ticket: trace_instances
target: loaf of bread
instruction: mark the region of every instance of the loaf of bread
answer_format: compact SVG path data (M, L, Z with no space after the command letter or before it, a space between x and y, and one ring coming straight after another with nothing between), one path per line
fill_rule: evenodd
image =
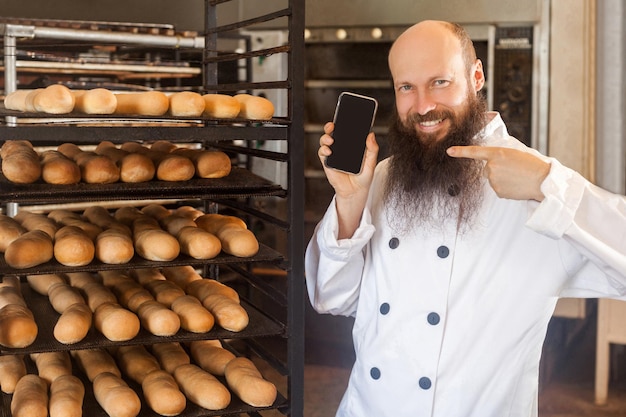
M33 230L23 234L12 242L7 248L5 252L5 260L8 265L16 269L23 269L33 267L50 261L53 257L53 241L44 231L38 230Z
M115 114L122 114L148 116L160 116L166 114L169 108L169 102L168 98L164 93L156 91L149 91L145 92L116 93L117 103Z
M35 321L32 313L26 304L21 292L18 277L4 276L0 285L0 345L11 348L23 348L32 344L36 338L38 333L38 327Z
M23 234L27 230L19 224L15 219L4 214L0 214L0 252L5 252L9 244Z
M192 206L186 205L182 205L184 206L180 206L173 210L172 214L179 216L190 218L190 219L194 220L198 217L204 214L204 212L198 208Z
M219 294L227 297L238 303L240 302L239 295L234 289L220 282L213 279L204 279L200 280L196 280L188 284L186 288L186 292L191 295L202 301L209 296Z
M69 158L57 150L46 150L40 154L41 174L42 179L48 184L67 185L76 184L80 182L81 178L80 168L75 161Z
M156 171L155 165L151 158L144 154L125 150L108 141L102 141L97 146L95 150L97 154L109 157L116 163L120 171L120 181L127 183L140 183L149 181L154 178Z
M0 156L2 159L2 173L9 181L19 184L28 184L33 183L39 179L41 175L41 166L40 159L38 154L29 141L23 140L9 140L4 143L0 149Z
M17 213L14 217L15 220L19 222L22 227L29 231L42 231L50 237L50 239L53 239L59 226L55 221L40 213L35 213L23 210Z
M108 156L100 155L93 151L88 151L84 150L72 143L63 143L57 147L58 151L62 153L67 157L75 161L79 167L81 172L81 178L83 182L94 184L106 184L118 182L120 178L120 170L116 164Z
M107 209L101 206L95 205L85 209L82 216L89 221L89 222L98 226L103 230L110 229L118 229L125 232L130 237L132 233L130 228L111 215Z
M104 372L97 375L93 381L93 390L96 400L109 417L136 417L139 413L141 409L141 402L139 397L135 391L129 387L127 383L118 376L108 372Z
M136 153L143 154L149 157L153 162L156 168L156 178L163 181L186 181L192 178L195 174L195 168L193 163L190 159L183 156L174 154L160 150L150 148L134 142L127 142L121 145L121 149Z
M179 366L191 363L189 356L179 342L165 342L151 345L150 349L155 358L157 359L162 369L173 375L174 370Z
M194 163L196 176L202 178L222 178L227 176L230 174L232 167L231 159L225 152L214 150L193 149L185 148L179 148L173 152L185 156L191 159Z
M26 110L26 97L31 93L32 89L20 89L7 94L5 98L4 103L5 108L9 110L13 110L25 112Z
M85 233L91 241L95 240L98 234L102 232L102 228L84 219L81 214L65 209L53 209L48 213L48 217L56 221L59 226L73 226L77 227Z
M180 245L177 239L162 229L156 220L144 214L143 217L136 219L133 223L133 236L135 249L136 253L145 259L153 261L171 261L179 255L180 251Z
M258 120L268 120L272 118L275 110L273 103L269 100L263 97L246 94L238 94L233 97L240 103L240 111L238 117L247 119Z
M158 219L163 228L167 231L174 236L177 236L181 229L191 226L193 227L197 227L196 223L190 218L178 215L172 214L166 217Z
M66 308L62 313L54 326L53 333L54 338L61 343L66 344L74 344L84 339L91 328L93 318L93 314L90 308L85 303L75 303Z
M223 251L231 255L239 257L248 257L253 256L259 251L259 244L253 232L248 229L244 221L236 216L232 216L219 214L206 214L197 218L195 221L198 226L215 235L220 239Z
M95 309L93 319L95 328L103 334L108 339L117 342L132 340L138 333L140 329L140 321L136 314L124 308L119 303L103 303Z
M176 299L185 295L185 293L182 289L172 282L167 280L154 280L144 284L144 286L155 298L158 302L168 307L173 303Z
M156 336L172 336L176 334L180 328L181 322L178 314L166 307L166 306L155 300L150 300L144 302L138 306L137 313L144 328L152 334Z
M25 110L23 111L34 113L39 111L35 108L34 101L35 97L42 91L43 91L43 88L37 88L35 89L29 90L28 94L25 97L24 102L24 106Z
M34 362L37 368L38 374L43 379L50 385L57 377L64 375L72 375L72 366L70 356L68 351L52 351L50 352L33 353L29 356Z
M189 345L191 355L194 360L201 368L210 373L217 376L224 376L226 365L235 358L234 354L222 346L220 340L200 340L198 341L192 341Z
M102 304L111 303L117 303L118 301L113 292L87 273L68 273L67 275L70 280L70 285L79 289L80 289L86 300L88 305L93 312ZM77 276L78 278L85 281L78 284L76 282Z
M169 217L171 213L169 209L164 206L164 205L156 203L151 203L141 208L141 212L154 218L159 222L165 218Z
M71 306L78 303L87 305L84 298L79 291L79 290L65 282L60 283L52 284L48 289L48 295L50 303L55 310L56 311L61 314Z
M162 275L168 280L173 282L187 293L187 286L194 281L201 280L203 279L201 275L190 265L185 265L183 266L176 266L166 267L162 269Z
M100 233L96 239L95 246L95 257L103 263L116 265L129 263L128 262L133 258L135 251L132 237L128 234L115 228L110 228Z
M66 114L72 112L74 108L75 102L74 96L69 88L60 84L52 84L37 92L32 99L33 105L36 111L51 114Z
M48 291L51 286L58 283L66 283L65 279L61 275L57 274L42 274L38 275L27 275L26 279L29 285L29 287L41 295L48 296Z
M221 294L214 294L204 298L202 302L203 306L212 313L219 326L227 330L234 332L238 332L246 328L249 322L249 317L246 310L241 305L230 298Z
M12 417L48 417L48 387L46 381L37 375L31 374L27 374L20 379L16 385L11 401L10 409Z
M114 93L107 89L103 88L96 88L88 90L71 90L75 100L74 111L87 114L99 114L103 115L108 114L113 114L117 107L117 99Z
M59 229L55 235L53 250L54 258L61 264L67 266L82 266L87 265L93 261L95 254L95 245L93 241L83 230L76 226L64 226Z
M85 389L83 384L79 378L73 375L62 375L55 379L50 386L49 393L49 417L82 417L83 413L83 405L85 393Z
M230 404L231 398L229 390L215 377L194 364L185 364L177 367L174 371L174 378L189 401L200 406L210 410L220 410L225 408Z
M228 363L225 368L225 375L227 383L231 390L244 402L255 407L267 407L273 404L277 395L277 390L275 385L265 379L251 360L244 357L237 357Z
M193 333L203 333L207 332L213 328L215 321L214 317L202 304L197 298L189 295L185 295L175 299L170 306L171 310L179 316L181 328Z
M158 360L142 345L130 345L126 346L118 346L115 353L115 357L122 373L137 383L141 384L147 375L157 370L161 369Z
M240 111L241 103L232 96L225 94L218 94L214 93L212 94L204 94L203 98L205 102L205 106L204 115L210 118L223 119L236 118Z
M7 394L12 394L18 381L27 373L23 355L19 354L4 354L0 356L0 387L1 391Z
M174 116L185 117L197 117L202 115L205 109L205 101L199 93L188 91L181 92L177 92L169 95L169 113Z
M156 413L163 416L175 416L183 412L186 407L186 398L179 388L173 376L169 373L163 370L158 370L148 374L144 379L141 385L144 398L148 406Z
M70 354L87 377L92 383L99 374L106 373L121 377L121 372L112 355L107 350L100 348L95 348L93 349L83 349L71 350Z

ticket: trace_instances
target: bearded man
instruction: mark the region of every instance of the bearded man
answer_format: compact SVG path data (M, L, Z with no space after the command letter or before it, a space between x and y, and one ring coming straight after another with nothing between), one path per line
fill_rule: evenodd
M390 157L377 164L378 147L373 133L369 134L362 171L356 176L322 166L336 194L307 247L305 262L307 287L310 300L317 312L356 317L352 335L357 358L337 416L450 417L536 417L539 363L548 323L559 297L624 297L626 293L626 198L602 190L556 160L539 154L509 135L499 114L486 111L480 92L485 83L483 68L466 33L461 26L447 22L425 21L412 26L395 41L388 56L395 91L397 115L388 135ZM318 153L322 162L331 152L333 124L327 122Z

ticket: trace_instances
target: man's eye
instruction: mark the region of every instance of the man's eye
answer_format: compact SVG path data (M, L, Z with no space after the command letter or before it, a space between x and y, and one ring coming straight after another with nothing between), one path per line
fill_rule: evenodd
M398 90L403 91L409 91L411 90L411 86L409 85L402 85L398 87Z
M441 86L445 86L449 84L449 81L447 80L442 79L440 80L435 80L433 83L433 85L437 87Z

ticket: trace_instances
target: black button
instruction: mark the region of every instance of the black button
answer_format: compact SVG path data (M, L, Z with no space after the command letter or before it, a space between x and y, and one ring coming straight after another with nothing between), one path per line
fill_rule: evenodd
M434 312L432 312L428 314L427 319L428 323L432 325L435 325L439 324L440 320L440 315Z
M395 237L393 238L391 238L389 242L389 247L392 249L396 249L399 245L399 239Z
M377 367L373 367L370 371L370 377L371 375L372 379L377 380L381 377L381 373L379 369Z
M426 377L423 377L419 379L419 385L421 389L427 390L431 388L432 384L430 379Z
M380 307L380 313L384 315L388 314L390 310L390 305L387 303L382 303Z
M452 184L448 189L448 194L451 196L458 196L460 193L460 187L456 184Z
M437 254L441 259L445 258L449 256L449 248L446 248L448 247L441 245L443 246L438 247L437 250Z

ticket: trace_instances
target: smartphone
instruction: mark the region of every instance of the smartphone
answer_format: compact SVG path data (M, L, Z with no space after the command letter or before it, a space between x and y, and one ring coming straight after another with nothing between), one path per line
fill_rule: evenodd
M353 174L358 174L361 170L366 148L366 139L372 128L378 106L377 100L371 97L349 92L343 92L339 95L333 119L334 125L334 130L331 134L334 140L331 146L332 154L327 157L325 163L327 167Z

